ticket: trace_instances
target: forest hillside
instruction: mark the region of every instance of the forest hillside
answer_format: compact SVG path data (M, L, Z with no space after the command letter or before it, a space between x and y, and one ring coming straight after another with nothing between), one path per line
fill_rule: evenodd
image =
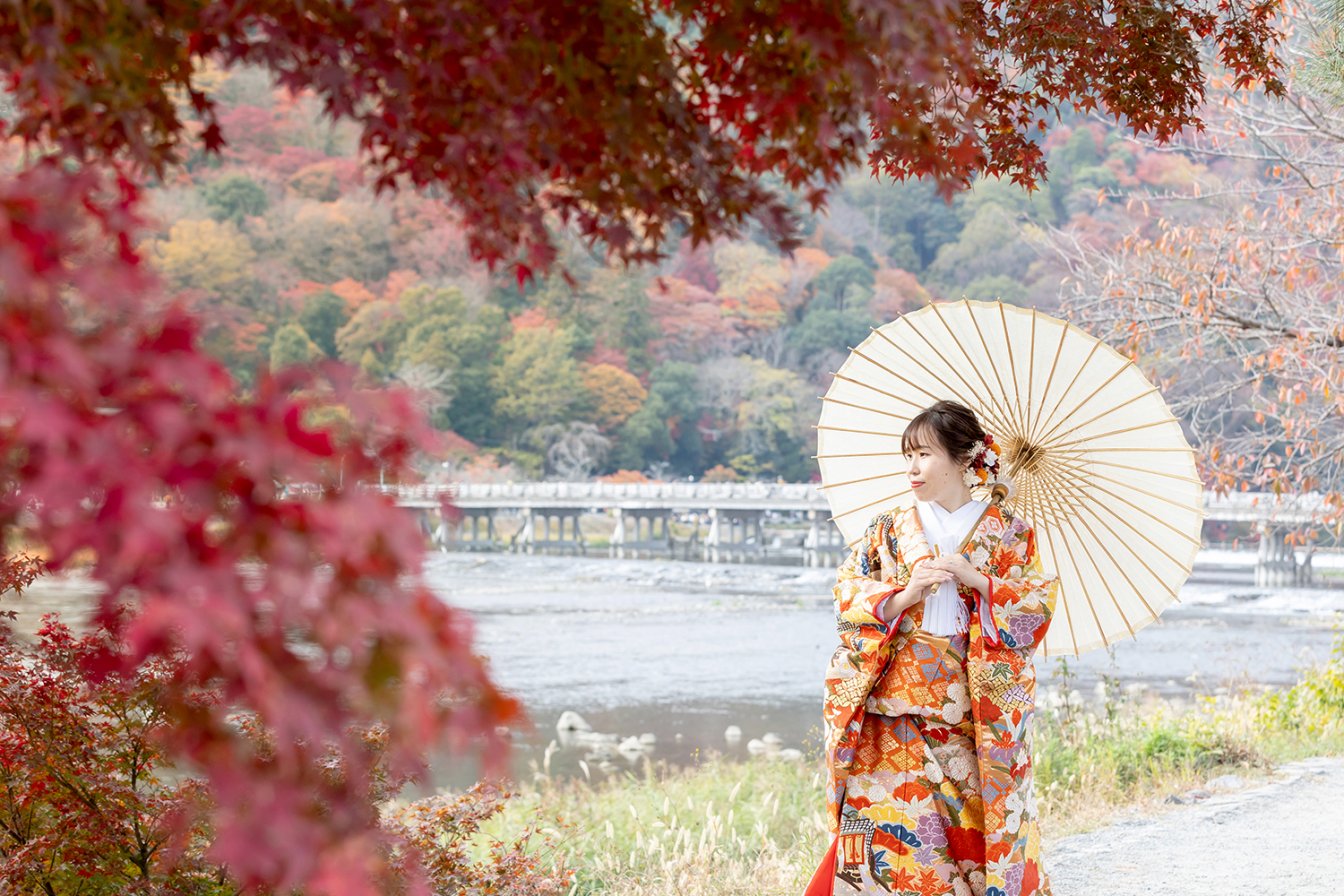
M947 201L922 182L891 183L856 171L835 195L826 213L806 215L804 245L788 257L764 240L681 248L654 268L615 268L574 240L562 256L563 272L523 285L473 262L450 207L427 195L376 196L362 177L354 132L325 120L313 99L274 88L261 72L240 68L211 78L227 143L223 157L200 156L155 190L150 254L172 287L209 320L208 345L247 384L259 370L332 358L356 365L372 383L398 383L413 388L445 438L445 458L452 476L478 479L593 476L814 479L813 429L831 373L869 329L935 299L995 298L1048 310L1057 307L1067 267L1053 246L1062 232L1074 246L1104 248L1150 226L1147 207L1132 197L1211 187L1235 173L1231 161L1205 165L1184 153L1148 147L1083 116L1053 129L1043 144L1050 180L1031 195L1006 181L982 180Z

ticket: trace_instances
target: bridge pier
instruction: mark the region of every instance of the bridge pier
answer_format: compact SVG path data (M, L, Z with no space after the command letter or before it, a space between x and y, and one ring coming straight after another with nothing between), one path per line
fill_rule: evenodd
M535 553L539 551L549 553L586 554L586 546L581 529L580 521L585 508L527 508L523 510L524 525L514 540L513 547L515 552Z
M844 560L846 553L846 546L838 527L832 524L825 514L811 509L807 514L809 529L803 543L803 561L805 566L814 568L839 565Z
M694 560L699 562L702 558L702 544L700 534L700 514L692 514L693 527L690 535L683 539L679 539L669 532L669 545L672 558L688 561Z
M710 520L709 532L704 543L703 556L706 562L745 562L748 557L760 557L764 552L764 511L751 509L723 509L711 507L708 512Z
M1311 557L1312 551L1308 548L1304 562L1299 564L1296 559L1294 548L1287 540L1286 535L1288 530L1261 523L1257 528L1260 534L1258 557L1255 568L1254 579L1257 587L1281 587L1310 585L1312 581Z
M616 507L614 511L616 522L611 541L610 555L619 558L632 557L673 556L673 539L671 531L672 512L665 509L633 509Z
M442 551L491 551L500 549L501 543L495 525L495 511L491 509L473 509L460 510L460 515L454 522L439 515L440 522L433 533L433 540Z

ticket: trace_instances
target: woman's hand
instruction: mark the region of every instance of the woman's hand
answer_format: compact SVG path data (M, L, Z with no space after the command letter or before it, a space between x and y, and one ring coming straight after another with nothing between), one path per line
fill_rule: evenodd
M942 571L954 577L959 583L984 594L988 589L990 584L989 578L973 566L963 554L952 554L934 558L923 564L937 570Z
M955 579L954 574L949 571L933 567L930 561L923 561L914 566L909 580L902 591L893 596L890 603L895 604L895 608L903 610L925 599L941 584Z

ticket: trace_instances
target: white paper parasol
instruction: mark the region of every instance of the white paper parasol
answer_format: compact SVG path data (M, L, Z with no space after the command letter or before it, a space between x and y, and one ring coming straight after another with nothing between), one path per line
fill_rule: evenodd
M825 397L818 429L818 457L823 485L835 520L849 545L857 542L876 513L913 504L899 441L907 423L924 408L941 399L957 400L971 408L1001 447L1003 468L1013 479L1016 491L1003 505L1034 525L1043 566L1060 576L1059 602L1042 650L1048 656L1080 654L1134 634L1174 602L1199 550L1203 512L1202 489L1192 450L1161 395L1136 366L1105 343L1074 326L1049 315L1000 303L967 301L927 305L876 330L848 356Z

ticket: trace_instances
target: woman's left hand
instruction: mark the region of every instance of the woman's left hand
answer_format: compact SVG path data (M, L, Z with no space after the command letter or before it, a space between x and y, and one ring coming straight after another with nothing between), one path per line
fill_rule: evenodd
M989 583L988 577L980 571L962 554L952 554L934 558L928 561L932 568L939 569L952 573L961 584L978 591L985 591Z

